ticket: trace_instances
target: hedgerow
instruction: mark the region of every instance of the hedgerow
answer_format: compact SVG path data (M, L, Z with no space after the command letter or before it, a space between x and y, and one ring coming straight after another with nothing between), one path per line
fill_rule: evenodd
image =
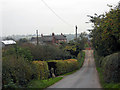
M8 88L13 87L11 88L20 87L18 88L23 87L25 87L32 78L32 76L34 73L34 72L31 62L27 61L29 60L25 60L23 59L25 58L21 57L16 58L16 56L7 56L9 57L4 57L2 61L3 68L2 69L2 84L4 88Z
M102 65L102 69L105 70L103 72L105 81L108 83L111 82L116 82L114 83L118 82L116 83L120 82L120 67L119 69L120 65L120 59L119 61L120 57L120 51L119 53L115 53L107 56L103 59L101 65Z
M109 55L105 57L102 57L98 55L96 51L94 51L95 61L99 75L100 79L100 82L103 88L119 88L120 86L119 87L120 83L119 85L120 81L120 71L119 73L120 69L119 66L120 68L120 52Z
M52 60L47 62L55 62L56 64L55 63L56 68L55 69L55 73L57 76L63 74L68 73L66 72L70 72L79 68L79 65L76 59L70 59L66 60Z
M36 68L36 72L35 70L37 77L36 75L37 79L41 79L41 80L43 79L47 79L49 75L49 71L47 62L43 61L33 61L33 65L34 64Z
M14 47L9 47L5 49L3 49L2 61L3 66L2 77L2 82L3 82L2 84L3 88L25 88L30 81L35 79L39 80L46 79L50 77L50 68L48 68L48 62L56 62L55 67L56 65L55 72L55 73L57 76L63 74L73 71L79 68L79 64L77 60L75 59L61 60L52 60L44 61L40 61L40 59L37 60L39 61L33 61L32 59L32 55L29 49L29 48L22 47L16 46L12 46ZM64 59L66 59L62 57L65 56L63 55L65 54L61 52L60 57L61 57ZM50 52L53 53L53 51ZM58 51L57 53L59 53Z
M82 66L84 62L85 57L85 53L86 52L83 51L79 52L79 53L77 57L78 63L79 63L79 67L83 67Z

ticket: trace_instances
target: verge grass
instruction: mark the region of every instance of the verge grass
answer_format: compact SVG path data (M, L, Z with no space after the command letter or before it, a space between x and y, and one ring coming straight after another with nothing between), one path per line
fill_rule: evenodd
M45 80L33 80L28 84L28 88L39 88L43 89L48 87L61 80L63 77L54 77L56 78L52 78Z

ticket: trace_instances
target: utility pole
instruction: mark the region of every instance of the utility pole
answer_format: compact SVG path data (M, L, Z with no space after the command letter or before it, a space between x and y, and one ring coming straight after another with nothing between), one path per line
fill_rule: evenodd
M39 44L38 37L38 30L36 30L37 38L37 46Z
M76 34L76 38L75 38L77 41L77 25L75 26Z

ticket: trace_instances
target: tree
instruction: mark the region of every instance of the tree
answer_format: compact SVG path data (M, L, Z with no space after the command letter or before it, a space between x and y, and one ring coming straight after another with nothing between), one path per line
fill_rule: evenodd
M15 40L11 37L7 37L3 40Z
M22 39L19 39L18 43L22 44L23 43L27 43L29 41L25 38L20 38Z
M90 23L91 21L94 25L91 33L92 39L93 37L92 42L93 46L100 56L105 56L111 54L115 52L120 51L120 46L119 48L120 44L120 7L119 9L120 5L120 3L118 6L112 9L108 12L105 14L97 15L96 13L95 16L89 16L90 18Z
M32 55L29 49L20 47L16 45L12 47L10 47L6 50L4 51L2 55L3 57L8 56L14 56L12 55L16 56L16 58L20 57L24 57L23 58L28 60L31 61L32 59Z
M79 37L76 39L69 41L68 45L67 43L66 45L63 49L65 50L63 51L67 51L70 52L71 55L75 57L77 57L78 53L82 50L83 50L87 41L87 34L88 33L85 32L81 33Z

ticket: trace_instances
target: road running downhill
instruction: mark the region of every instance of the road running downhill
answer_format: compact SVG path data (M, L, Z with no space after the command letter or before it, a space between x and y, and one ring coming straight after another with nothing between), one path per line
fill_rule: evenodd
M93 50L85 50L85 60L83 65L82 68L73 74L66 76L60 81L49 87L47 88L101 88L101 86L99 82L98 74L96 68L93 55Z

